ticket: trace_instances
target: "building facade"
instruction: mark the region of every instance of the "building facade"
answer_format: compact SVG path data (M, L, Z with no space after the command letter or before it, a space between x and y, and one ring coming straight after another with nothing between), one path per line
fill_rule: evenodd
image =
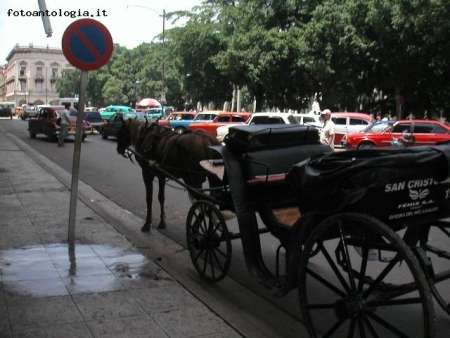
M21 106L25 104L30 106L42 104L47 104L51 101L59 98L56 88L56 80L61 76L64 69L75 69L67 60L64 55L62 49L45 47L35 47L31 44L28 46L20 46L17 44L11 51L6 58L7 64L2 67L2 77L0 81L2 101L15 102L16 106Z

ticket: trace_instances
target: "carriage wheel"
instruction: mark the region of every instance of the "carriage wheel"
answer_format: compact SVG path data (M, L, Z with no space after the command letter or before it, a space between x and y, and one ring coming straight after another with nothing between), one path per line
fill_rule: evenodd
M221 213L213 203L201 200L194 203L190 208L187 219L186 228L187 243L193 264L201 276L211 281L216 282L224 278L227 274L230 266L232 253L231 240L225 221Z
M311 337L434 337L435 329L435 316L431 293L423 271L412 251L395 232L383 223L370 216L354 213L333 215L319 224L306 240L299 268L298 285L301 309ZM320 250L314 253L317 246Z
M421 257L424 269L426 273L430 286L432 292L436 300L443 310L448 314L450 314L450 270L448 269L448 265L450 258L450 254L448 250L450 246L450 223L446 222L440 222L423 230L427 230L425 235L420 242L420 246L425 249L426 257Z

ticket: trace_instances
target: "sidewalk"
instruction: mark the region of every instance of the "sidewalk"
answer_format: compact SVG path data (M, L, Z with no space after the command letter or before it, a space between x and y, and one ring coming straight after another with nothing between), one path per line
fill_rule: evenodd
M0 338L9 337L135 337L179 337L226 338L243 337L236 330L179 283L176 276L167 272L159 263L158 248L141 250L140 243L133 243L127 239L127 234L118 232L112 224L118 213L136 223L136 219L122 210L104 209L110 211L103 214L94 211L90 205L94 200L81 197L77 200L76 225L76 242L73 248L67 245L70 192L67 183L71 181L69 173L59 173L59 177L45 168L29 154L27 149L18 146L0 126ZM156 242L161 246L175 245L161 235ZM100 206L106 203L99 196L95 203ZM80 184L79 192L91 189Z

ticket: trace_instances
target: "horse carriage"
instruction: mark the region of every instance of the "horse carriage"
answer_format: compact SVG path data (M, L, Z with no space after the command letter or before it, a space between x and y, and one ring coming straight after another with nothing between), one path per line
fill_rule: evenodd
M317 130L311 127L297 126L232 126L225 146L215 145L209 147L213 152L199 164L221 183L212 188L194 187L179 179L163 162L146 157L146 164L151 170L184 186L195 199L188 213L186 224L187 245L193 264L200 275L209 281L218 282L228 274L231 263L233 240L240 238L249 273L279 298L298 288L301 315L312 337L436 337L436 318L433 297L445 312L450 313L450 290L445 286L450 274L446 267L450 254L445 251L448 242L450 223L446 218L450 216L450 144L431 147L372 149L337 152L319 143ZM263 258L260 236L270 232L278 241L275 270L267 268ZM230 231L226 223L231 214L237 218L238 232ZM120 140L120 149L131 144Z

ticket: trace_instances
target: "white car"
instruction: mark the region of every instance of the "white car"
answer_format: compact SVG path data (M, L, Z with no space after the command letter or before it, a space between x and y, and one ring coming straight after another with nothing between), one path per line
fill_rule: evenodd
M306 113L301 113L300 114L296 114L292 115L297 119L299 124L309 126L313 126L319 129L319 130L323 128L324 121L320 118L320 115L317 115L313 113L304 114Z
M252 114L250 118L247 120L246 125L257 124L299 124L298 120L296 119L294 114L288 113L261 112L257 112ZM238 124L228 124L217 128L217 138L219 142L223 142L228 133L230 127L237 125Z

